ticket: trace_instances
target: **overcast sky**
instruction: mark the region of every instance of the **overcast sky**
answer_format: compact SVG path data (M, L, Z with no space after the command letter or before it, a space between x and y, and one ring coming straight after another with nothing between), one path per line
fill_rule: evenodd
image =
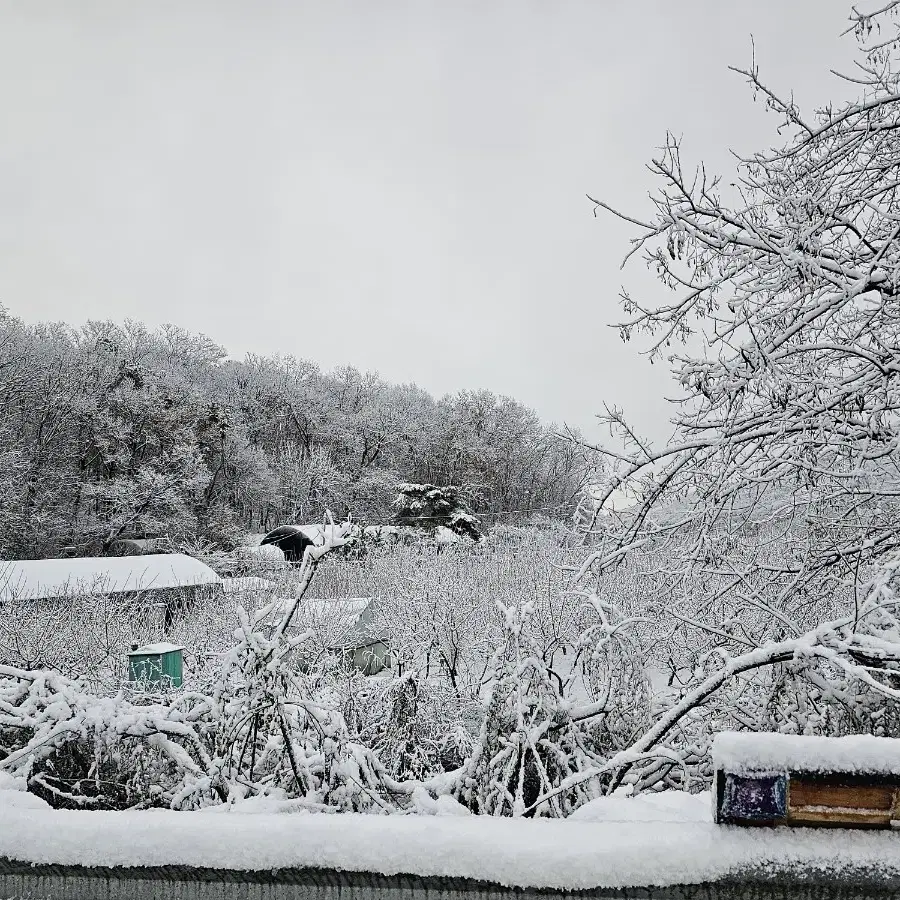
M482 388L521 399L547 420L566 421L599 438L592 418L605 400L623 406L642 432L658 439L667 435L669 380L665 366L652 366L608 326L619 318L618 291L624 280L639 297L660 292L639 265L618 271L631 232L613 219L593 217L586 192L641 215L654 182L644 167L669 129L684 136L686 155L727 173L730 148L749 152L771 144L776 124L727 65L749 63L752 32L762 75L771 85L793 93L805 110L847 92L827 71L852 66L854 39L842 37L850 4L836 0L541 0L444 0L437 2L222 0L0 0L0 303L27 320L137 319L203 331L239 358L246 352L295 354L330 368L347 363L440 393Z

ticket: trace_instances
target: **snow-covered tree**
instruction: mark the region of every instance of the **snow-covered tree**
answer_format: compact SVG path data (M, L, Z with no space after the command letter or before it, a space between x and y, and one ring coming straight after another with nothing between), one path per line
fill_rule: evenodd
M894 607L868 606L868 622L859 613L878 568L900 548L900 190L896 175L900 159L900 51L895 28L898 3L889 3L873 15L852 14L861 48L860 69L850 80L860 88L859 100L825 107L809 117L764 82L754 64L741 73L778 119L784 143L739 159L736 173L726 181L684 164L679 140L670 135L651 167L659 182L651 216L619 213L597 202L638 232L628 256L641 255L673 295L670 300L652 304L623 291L622 336L651 335L653 355L661 356L683 339L683 349L669 357L684 395L670 442L658 449L633 431L618 410L608 408L605 419L622 442L598 448L614 467L588 524L595 545L581 572L613 585L618 571L643 572L644 590L637 596L660 626L654 641L679 649L690 710L712 703L702 684L732 692L725 708L733 726L798 728L833 727L808 711L853 695L837 686L846 676L875 690L853 644ZM766 656L765 674L733 682L742 665ZM624 492L636 501L626 512L613 512L610 500ZM872 729L874 719L851 716L840 728ZM883 669L894 650L866 664ZM791 660L817 658L814 667ZM797 682L807 694L798 702ZM882 677L881 695L891 691Z
M448 529L457 534L477 540L481 537L480 524L460 490L454 486L438 486L430 484L411 484L405 483L398 486L399 493L395 501L394 522L399 525L419 527L429 532L434 532L440 528Z
M535 815L564 816L600 791L597 783L576 778L597 759L591 746L591 734L579 726L574 708L565 695L565 684L546 665L527 625L534 609L531 602L499 607L503 618L502 638L491 663L490 693L478 738L454 789L459 800L479 814L512 816ZM589 712L593 717L603 710L599 706ZM572 790L566 787L573 778Z

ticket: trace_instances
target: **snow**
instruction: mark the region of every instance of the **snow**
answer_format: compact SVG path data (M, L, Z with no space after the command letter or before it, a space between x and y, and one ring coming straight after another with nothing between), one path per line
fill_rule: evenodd
M22 791L0 791L0 810L4 807L8 808L23 809L42 809L51 810L50 804L33 794ZM0 820L2 820L2 814L0 814Z
M275 582L268 579L257 577L249 576L247 577L227 577L222 579L223 588L226 594L237 594L249 592L267 592L275 588ZM284 556L279 549L279 555Z
M638 821L647 822L710 822L712 797L709 791L696 794L668 790L656 793L647 793L632 797L617 794L612 796L598 798L582 806L570 816L570 820L592 822Z
M304 599L298 612L305 615L330 619L334 618L343 623L350 625L355 624L360 615L365 611L372 601L372 598L342 598L340 599Z
M235 550L235 554L239 556L253 556L285 562L285 557L283 551L277 546L270 544L265 545L251 546L245 546L239 547Z
M157 655L185 649L183 646L162 642L161 643L147 644L129 652L129 655Z
M460 537L453 531L445 526L441 525L436 528L434 533L435 541L439 544L454 544L460 542Z
M695 818L700 797L655 795L651 802L615 797L587 804L592 812L564 820L504 819L467 815L451 800L430 801L438 808L435 815L382 816L354 814L320 815L303 812L282 799L262 798L200 812L148 811L101 812L22 807L23 792L0 790L0 856L30 863L95 866L187 865L238 870L272 870L282 868L318 868L362 872L474 878L508 886L583 890L602 887L657 886L712 881L749 872L784 872L796 877L812 872L846 874L863 871L868 878L900 874L900 844L895 833L814 829L749 829L715 825ZM650 807L659 812L659 819L646 819ZM293 809L294 815L270 811L274 808Z
M35 795L26 792L26 784L24 778L17 778L4 771L0 771L0 806L13 807L21 809L50 809L49 804Z
M875 775L900 775L900 739L858 735L839 737L798 736L773 733L750 733L722 732L715 737L712 749L715 768L736 774L754 774L777 773L786 771L825 772L834 771Z
M337 543L341 542L345 538L352 535L359 530L357 526L347 522L337 524L315 524L298 526L299 530L311 540L315 545L319 546L324 545L326 536Z
M317 622L348 627L355 625L359 618L372 602L372 598L353 598L331 599L304 598L298 607L295 616L295 622L302 621L307 624L310 620ZM268 621L278 621L296 602L292 599L283 599L273 608Z
M222 581L217 574L202 562L184 554L153 554L144 556L58 559L1 562L0 567L0 601L15 599L40 599L65 596L77 593L107 593L218 584Z
M370 627L371 615L365 615L373 602L373 598L350 598L332 599L304 598L298 607L294 617L292 627L296 630L311 629L322 637L330 647L337 649L366 643L366 639L374 640L378 637ZM274 607L267 620L270 624L279 621L294 604L295 600L283 600L279 605Z

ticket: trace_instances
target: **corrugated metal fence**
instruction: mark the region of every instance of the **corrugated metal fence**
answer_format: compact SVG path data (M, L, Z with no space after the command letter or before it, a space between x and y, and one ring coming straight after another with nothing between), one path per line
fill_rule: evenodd
M269 872L246 872L173 866L138 868L116 868L38 865L0 859L0 899L5 900L52 900L216 900L368 900L387 897L391 900L530 900L583 900L597 898L644 900L877 900L900 896L900 879L867 879L864 874L834 878L803 877L802 873L784 874L662 888L599 889L575 892L513 888L461 878L425 877L401 875L392 876L313 869L292 869Z

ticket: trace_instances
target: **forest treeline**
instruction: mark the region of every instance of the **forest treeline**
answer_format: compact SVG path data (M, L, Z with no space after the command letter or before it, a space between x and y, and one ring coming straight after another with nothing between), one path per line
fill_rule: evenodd
M79 328L57 323L26 324L0 308L0 557L31 558L104 553L117 538L167 536L179 543L235 544L246 532L263 531L283 522L316 521L327 510L371 522L389 522L400 482L457 485L474 510L490 521L512 510L569 516L595 461L518 401L485 391L460 393L438 399L413 384L398 385L348 366L325 373L313 362L291 357L250 355L237 362L209 338L168 325L153 331L138 323L91 322Z

